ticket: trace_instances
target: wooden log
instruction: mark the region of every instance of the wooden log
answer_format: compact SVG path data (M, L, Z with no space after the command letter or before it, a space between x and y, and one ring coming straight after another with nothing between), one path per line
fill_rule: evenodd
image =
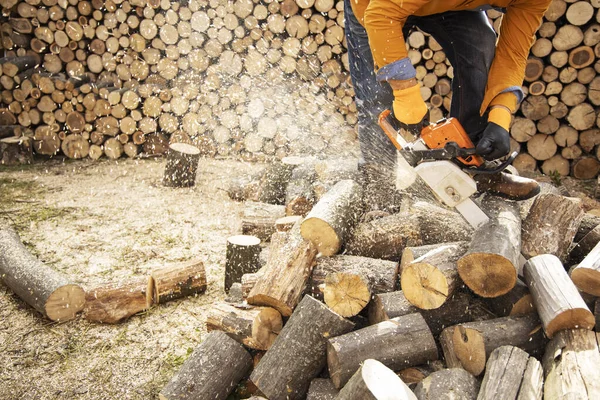
M600 397L600 371L596 367L600 362L600 352L598 346L599 334L582 329L574 330L566 330L558 332L548 344L542 362L545 377L544 388L544 398L553 399L567 398L578 399L591 399Z
M465 284L478 295L484 297L497 297L507 293L515 286L519 267L521 224L519 209L516 204L504 201L498 198L490 197L484 205L490 220L475 231L467 253L457 261L458 273Z
M286 233L278 233L273 236L268 260L257 282L249 293L247 300L248 304L269 306L275 308L284 316L290 316L300 299L314 265L317 249L300 235L300 228L299 224Z
M529 259L524 266L524 279L530 290L534 303L542 321L546 335L551 338L559 330L580 328L592 330L595 324L595 319L580 295L576 287L570 279L561 262L556 256L549 254L543 254Z
M327 345L327 337L335 337L343 334L353 329L354 324L331 311L327 306L308 295L303 298L271 347L255 368L250 377L251 381L271 400L300 399L305 397L311 381L316 377L327 363L326 349Z
M261 202L275 204L284 204L285 198L285 192L286 186L290 179L293 169L298 165L294 163L277 162L270 165L266 168L261 178L257 188L257 200Z
M326 378L314 378L311 382L308 390L306 400L334 400L339 392L335 387L330 379Z
M287 232L297 223L302 220L302 216L297 215L293 215L291 216L287 216L279 218L275 221L275 227L277 232Z
M583 180L592 179L596 177L600 171L600 162L597 157L591 156L584 156L578 158L572 162L571 169L571 175L576 178Z
M536 353L545 346L545 342L541 323L535 313L526 316L506 317L481 321L464 323L444 329L440 341L450 342L450 345L442 343L442 347L447 364L452 367L459 367L463 368L475 376L480 375L485 368L487 359L493 350L500 346L507 345L516 346L530 353ZM455 360L449 365L448 360Z
M581 46L572 50L569 55L569 65L577 69L581 69L587 67L592 64L595 60L594 50L588 46Z
M301 224L301 235L312 243L324 257L336 254L350 235L357 221L362 208L362 191L360 185L350 180L342 180L329 190L312 209Z
M486 303L493 313L500 317L525 315L536 311L531 294L527 286L521 280L517 280L516 285L506 294L495 298L487 299Z
M262 240L269 240L271 236L276 230L275 226L276 220L286 215L284 206L258 202L250 201L246 201L244 204L244 209L241 221L241 230L242 234L255 236Z
M7 224L0 224L0 275L2 282L24 301L51 320L56 321L64 321L75 318L76 313L82 310L85 302L85 293L81 287L70 282L62 275L48 267L32 255L22 243L18 234Z
M380 362L374 359L366 359L352 377L335 398L341 400L365 400L390 399L417 400L417 398L406 384L390 369Z
M497 399L499 395L504 399L541 399L543 392L543 371L540 362L536 359L528 355L525 351L513 346L500 346L491 353L486 365L486 370L477 399L480 400L488 400Z
M577 1L570 5L567 10L566 14L566 18L569 23L576 26L581 26L586 24L593 16L595 10L594 9L590 2L582 1Z
M85 306L83 310L83 315L85 319L96 322L113 324L121 321L150 307L147 301L147 280L142 278L129 282L124 282L112 283L86 290L85 299Z
M192 145L183 143L170 143L162 182L164 186L173 187L191 187L195 185L198 164L200 156L200 150L196 147Z
M260 243L260 239L254 236L248 235L238 235L227 238L226 260L225 267L225 279L224 288L227 293L234 282L240 282L241 278L243 274L257 272L261 267L259 257L261 250Z
M567 117L567 120L572 127L580 131L584 130L589 129L594 125L596 114L593 106L587 103L581 103L570 110Z
M451 368L434 372L419 382L414 390L414 392L418 400L443 399L459 398L465 400L475 400L479 391L480 383L476 378L463 369L457 368Z
M16 57L2 63L2 70L3 74L7 76L12 77L16 76L20 72L32 68L40 64L40 58L38 54L34 55L29 55L21 57Z
M270 348L283 326L281 314L277 310L267 307L235 307L226 303L216 303L211 306L206 321L207 331L220 330L226 333L238 342L250 348L258 350L267 350Z
M305 216L312 208L315 202L315 197L313 189L313 184L316 178L316 173L313 162L307 162L293 169L289 182L286 187L285 203L286 207L286 215L298 215Z
M589 255L589 259L584 264L584 270L578 272L573 280L581 281L581 285L586 285L583 282L590 280L592 283L595 279L592 277L597 275L594 271L596 262L594 260L596 254L594 250L597 243L600 242L600 225L596 225L593 229L585 233L583 237L578 240L577 235L583 230L581 225L575 239L576 245L571 248L569 255L569 261L573 263L582 263ZM577 275L582 274L581 277Z
M361 363L370 358L380 361L389 368L396 370L426 363L438 359L438 354L434 339L429 328L420 314L415 313L395 318L343 335L329 339L327 349L327 358L329 373L336 388L340 388L345 385L352 376L359 368Z
M427 310L436 309L443 305L446 301L462 283L457 270L457 260L463 256L467 250L467 244L463 242L451 244L443 244L403 266L401 274L401 285L404 294L409 302L419 308Z
M149 304L162 304L169 301L201 293L205 291L207 286L206 273L203 262L197 260L175 263L152 271L148 279L148 287L147 294Z
M79 159L87 157L89 153L89 141L79 134L72 134L65 137L61 144L61 149L64 155L72 159Z
M33 140L28 137L21 137L13 136L0 139L0 165L4 165L9 166L14 165L33 164Z
M537 196L522 224L521 252L527 259L542 254L553 254L562 260L566 258L569 246L572 242L583 215L583 210L579 199L565 197L557 194L548 193Z
M252 367L252 358L242 345L222 332L216 331L207 334L204 340L194 351L184 363L178 373L161 391L159 395L159 400L187 400L204 398L219 399L225 399L233 390L238 383L249 371Z

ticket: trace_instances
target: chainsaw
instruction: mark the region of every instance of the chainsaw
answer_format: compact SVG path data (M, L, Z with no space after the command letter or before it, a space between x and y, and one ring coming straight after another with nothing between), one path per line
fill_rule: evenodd
M411 185L419 177L427 184L437 198L447 206L455 208L473 227L477 228L489 220L488 216L480 209L470 196L477 192L477 186L470 174L492 174L499 173L510 165L518 153L514 152L503 162L499 165L491 168L486 167L485 162L482 157L476 154L474 145L458 120L454 118L443 119L439 121L425 125L417 136L402 127L399 121L392 115L390 110L384 110L379 117L379 124L385 133L397 149L402 157L398 158L398 176L396 185L398 189L404 189Z

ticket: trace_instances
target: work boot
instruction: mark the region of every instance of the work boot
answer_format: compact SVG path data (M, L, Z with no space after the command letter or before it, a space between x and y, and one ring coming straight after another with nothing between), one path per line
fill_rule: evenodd
M478 174L473 177L477 184L478 192L487 192L494 195L516 201L526 200L535 196L540 192L540 187L537 181L504 172L492 174Z

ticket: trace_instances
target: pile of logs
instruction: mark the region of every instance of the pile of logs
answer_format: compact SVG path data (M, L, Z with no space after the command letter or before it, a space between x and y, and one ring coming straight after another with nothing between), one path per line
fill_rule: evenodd
M592 331L600 315L600 217L584 212L580 199L559 195L553 187L545 184L541 194L531 201L516 203L486 195L477 201L491 219L474 231L459 214L413 196L404 200L400 209L391 213L371 210L373 193L357 177L339 176L328 181L328 190L313 201L302 213L292 211L299 169L311 187L322 185L323 165L308 157L286 159L274 169L268 168L245 185L254 189L245 191L236 183L229 194L247 202L239 235L229 238L226 259L227 300L213 305L206 322L209 333L171 381L161 390L160 399L225 398L234 391L242 398L267 399L520 399L563 398L594 399L600 397L599 334ZM261 239L249 233L258 233L268 245L261 249ZM263 202L249 195L261 194Z

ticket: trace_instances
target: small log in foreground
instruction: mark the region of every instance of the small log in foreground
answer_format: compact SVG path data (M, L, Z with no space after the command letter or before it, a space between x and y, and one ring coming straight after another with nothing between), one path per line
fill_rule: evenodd
M478 380L462 368L452 368L438 371L431 374L418 383L414 391L418 400L431 400L435 399L446 400L452 399L471 400L476 400L480 385Z
M594 317L583 300L577 289L569 277L562 264L556 256L549 254L532 257L524 264L524 280L530 289L535 306L543 323L546 334L550 338L559 330L580 328L585 329L593 329L595 322Z
M169 145L169 150L167 154L167 160L164 172L163 181L163 185L171 187L191 187L195 185L197 169L201 151L193 145L182 143L173 143Z
M206 274L204 266L202 262L197 259L192 261L177 263L158 269L152 271L149 277L147 295L149 304L162 304L169 301L204 292L207 286Z
M301 399L305 397L312 379L316 377L327 363L326 353L327 337L334 337L353 330L354 324L331 311L327 306L307 294L298 305L296 309L269 350L255 368L250 377L252 382L271 400Z
M227 240L225 272L225 277L224 288L227 293L234 282L240 282L243 274L248 273L253 273L260 269L260 261L259 257L261 250L260 243L260 239L254 236L247 235L230 236Z
M0 277L5 285L9 287L14 293L31 306L53 321L64 321L74 318L76 314L83 309L85 301L85 293L81 287L71 282L65 277L44 264L31 254L23 244L15 230L7 224L0 221Z
M223 399L227 397L239 382L248 372L252 366L252 358L242 345L222 332L218 331L206 334L204 341L194 351L184 363L178 373L162 390L159 395L160 400Z
M137 313L146 310L152 304L148 304L146 292L147 290L147 280L142 278L132 282L111 284L106 285L86 291L84 313L84 318L90 321L105 323L116 323Z
M380 362L373 359L367 359L360 367L340 392L335 399L338 400L372 400L387 399L410 400L418 400L408 386L390 369Z
M592 250L576 268L571 273L571 278L578 289L586 293L599 297L600 295L600 242L598 242Z

